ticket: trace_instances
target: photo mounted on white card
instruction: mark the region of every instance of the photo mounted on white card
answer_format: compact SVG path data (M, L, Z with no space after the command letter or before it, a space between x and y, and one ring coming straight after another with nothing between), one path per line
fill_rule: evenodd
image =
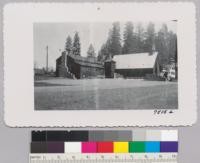
M4 89L5 122L10 126L48 126L52 127L57 126L61 127L80 126L162 126L192 125L196 120L196 102L197 98L196 85L196 27L195 8L194 3L183 3L64 3L33 3L9 4L4 7Z

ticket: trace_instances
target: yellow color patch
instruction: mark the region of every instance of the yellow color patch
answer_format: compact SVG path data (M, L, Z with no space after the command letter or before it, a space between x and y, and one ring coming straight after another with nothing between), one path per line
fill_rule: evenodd
M129 151L129 149L128 142L114 142L114 153L128 153Z

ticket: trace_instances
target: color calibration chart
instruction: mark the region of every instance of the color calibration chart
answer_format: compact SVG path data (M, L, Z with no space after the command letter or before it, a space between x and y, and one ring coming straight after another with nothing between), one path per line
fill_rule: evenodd
M178 147L178 130L141 130L102 130L76 131L78 130L70 131L66 131L62 130L58 131L50 130L52 131L32 131L32 136L31 147L30 152L29 163L96 163L110 162L125 163L139 163L137 162L146 163L177 163Z

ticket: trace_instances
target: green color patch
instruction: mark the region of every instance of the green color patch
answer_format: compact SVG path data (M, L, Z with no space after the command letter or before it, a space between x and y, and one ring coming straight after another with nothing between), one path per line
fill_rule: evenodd
M141 153L145 152L145 142L141 141L136 141L134 142L129 142L129 153Z

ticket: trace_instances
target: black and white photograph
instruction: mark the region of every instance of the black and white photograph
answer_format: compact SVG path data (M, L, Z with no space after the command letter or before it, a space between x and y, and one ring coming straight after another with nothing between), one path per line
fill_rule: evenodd
M176 33L177 27L177 19L165 22L136 22L132 21L122 22L116 21L116 22L58 23L34 23L34 34L34 94L35 110L114 110L121 109L125 110L134 109L178 109L178 77L177 37Z
M195 31L196 13L195 6L191 3L136 3L71 3L67 4L61 3L30 3L10 4L4 7L4 89L5 121L7 125L14 127L26 126L51 127L89 127L148 126L164 126L191 125L196 122L197 108L196 54L196 38Z

